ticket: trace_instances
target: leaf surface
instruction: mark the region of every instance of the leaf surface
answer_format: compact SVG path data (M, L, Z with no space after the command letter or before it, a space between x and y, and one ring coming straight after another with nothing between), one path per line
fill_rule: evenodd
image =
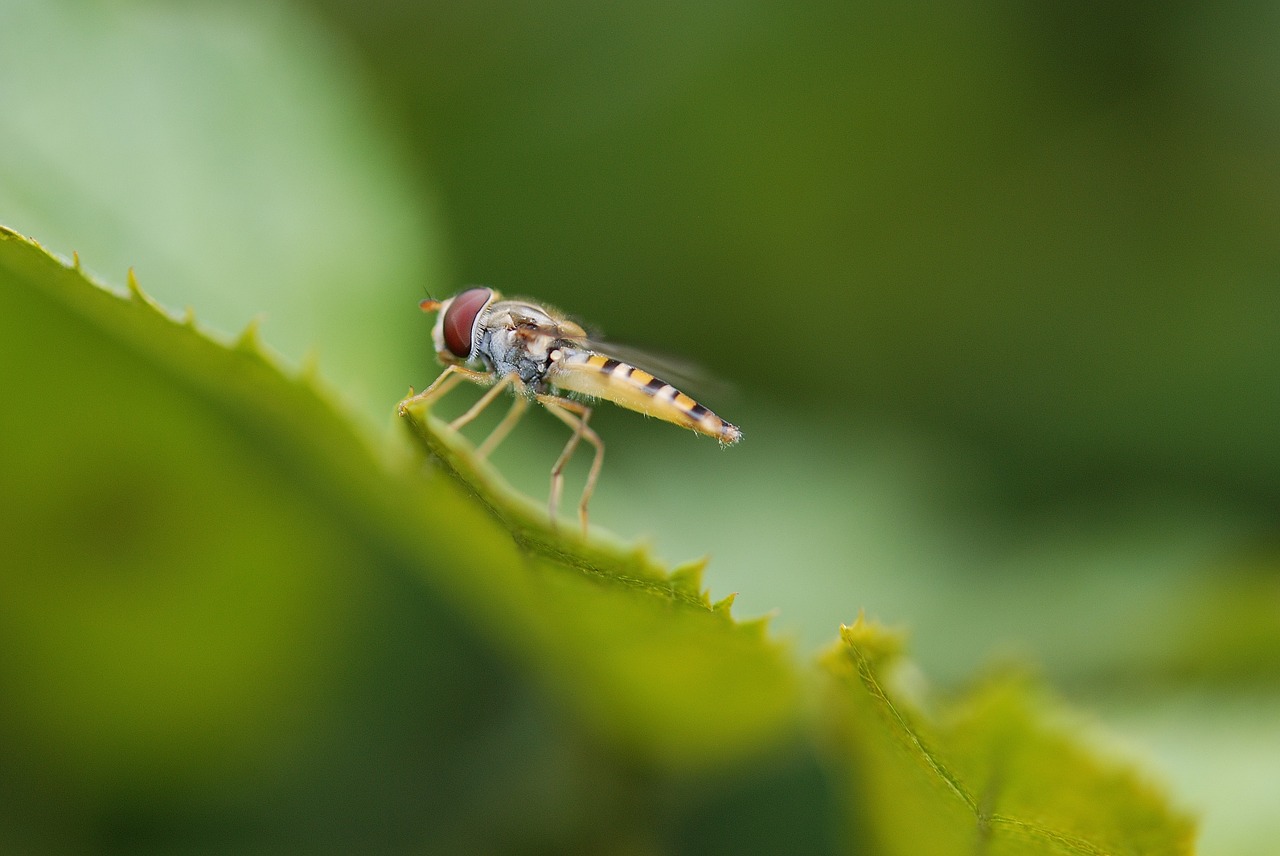
M901 641L893 634L860 618L856 624L841 629L841 642L826 662L835 679L835 734L851 763L850 793L870 804L872 833L886 854L980 853L1091 856L1130 854L1192 854L1195 827L1186 817L1171 811L1160 792L1121 764L1102 758L1083 741L1084 727L1069 720L1027 682L1002 677L980 685L964 696L927 711L893 683Z
M282 374L249 331L229 345L161 312L132 280L127 295L106 291L19 234L0 231L0 381L8 392L0 427L6 445L0 540L11 547L0 581L0 740L14 760L0 775L9 839L72 852L97 840L102 824L131 818L118 843L250 847L265 829L302 847L345 841L387 849L408 839L432 849L668 850L828 852L873 841L887 853L971 853L975 839L994 852L1184 853L1191 828L1134 776L1094 760L1071 732L1046 726L1044 707L1021 686L996 687L928 721L888 687L882 669L897 645L886 635L851 629L833 666L843 691L820 699L812 676L757 621L738 622L702 588L700 562L670 572L640 549L547 526L539 505L515 496L463 440L422 412L405 421L414 443L380 450L346 420L308 377ZM834 752L813 727L816 712L838 725ZM70 792L73 808L56 827L39 823Z

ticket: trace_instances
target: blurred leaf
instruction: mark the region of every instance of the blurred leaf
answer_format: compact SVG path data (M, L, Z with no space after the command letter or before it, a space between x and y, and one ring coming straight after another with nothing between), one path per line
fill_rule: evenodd
M801 674L757 622L737 623L701 589L701 562L668 572L640 551L551 529L451 432L412 410L407 423L439 469L402 450L383 464L306 379L280 375L249 330L230 348L159 312L132 280L125 298L97 288L15 232L0 233L0 336L9 406L0 412L0 433L14 449L0 498L0 540L13 548L0 578L0 740L14 764L0 774L8 842L92 848L106 825L127 849L205 841L228 846L256 841L258 824L297 843L407 839L443 849L651 849L704 838L706 813L756 809L759 852L776 851L775 832L803 818L791 852L828 852L837 814L850 845L870 834L887 853L967 853L976 839L1003 853L1183 853L1191 830L1130 774L1096 762L1022 686L996 683L928 722L885 681L902 641L861 622L844 629L842 651L830 661L844 685L831 706L843 752L823 762L805 733ZM374 777L388 827L361 798ZM849 802L839 807L823 766L848 784ZM40 823L68 792L74 797L55 828ZM532 774L540 777L538 799L520 798ZM411 647L417 656L411 678L397 665Z
M1277 558L1273 551L1253 555L1246 561L1214 562L1212 574L1170 587L1170 603L1152 615L1134 616L1130 623L1143 631L1141 640L1134 639L1109 660L1079 663L1071 680L1107 689L1112 696L1120 697L1208 689L1230 692L1270 692L1280 674L1280 578L1276 574Z
M641 548L625 548L604 537L582 538L575 528L552 530L547 525L546 508L512 491L488 463L475 457L468 443L418 407L405 414L417 442L494 516L539 568L566 567L578 572L570 576L547 575L554 597L530 590L525 632L537 631L547 646L555 648L568 668L565 677L576 683L589 673L603 723L644 739L647 752L672 753L670 762L684 765L690 755L729 749L769 731L774 723L791 715L795 704L793 677L775 655L759 657L765 622L730 623L733 631L710 648L702 638L707 614L727 620L733 596L714 603L701 583L705 560L666 571ZM509 595L521 589L519 579L504 580ZM656 598L637 600L626 591L642 591ZM606 583L607 589L582 584L583 579Z
M40 238L64 256L78 250L91 270L117 282L134 266L159 302L172 308L199 306L202 323L226 335L261 317L264 340L295 363L310 350L350 404L380 425L417 352L413 315L394 310L439 281L441 246L426 185L414 188L405 181L405 155L370 102L372 89L346 45L297 4L282 2L183 3L50 1L0 4L0 147L0 220ZM366 251L348 252L354 242Z
M894 657L900 641L862 619L842 631L842 644L827 660L838 681L834 690L837 738L851 765L850 794L870 805L866 812L880 852L908 854L996 853L1003 854L1190 854L1193 850L1194 826L1185 818L1170 811L1162 794L1124 768L1098 760L1081 746L1079 724L1069 724L1024 683L1007 679L990 682L928 717L893 682Z
M1262 856L1273 852L1280 837L1280 816L1273 810L1279 797L1275 772L1280 766L1280 699L1274 679L1269 686L1249 692L1224 693L1220 691L1172 687L1166 693L1136 696L1123 695L1101 706L1099 713L1112 733L1119 735L1147 769L1159 771L1188 805L1195 805L1202 814L1199 853Z
M352 794L377 774L387 810L412 818L402 832L434 841L498 842L548 824L552 841L589 841L603 827L618 834L623 806L732 763L764 774L795 756L799 706L795 668L757 623L737 624L702 593L695 568L670 574L633 550L544 534L544 548L513 537L446 477L400 451L388 469L307 379L281 376L249 332L230 348L215 344L192 326L166 317L134 285L126 300L99 289L14 232L0 232L0 379L8 393L0 424L6 443L0 538L10 549L0 581L0 739L15 761L0 778L0 793L35 780L9 808L29 825L66 792L78 806L64 826L73 839L128 816L125 837L189 833L193 813L220 830L253 828L258 811L305 840L331 827L358 840L376 820ZM533 771L550 763L542 789L556 809L511 797ZM370 749L365 721L384 719L405 704ZM667 810L672 819L697 808L695 801ZM345 809L326 814L320 806L336 798ZM634 819L644 837L658 833ZM477 763L487 774L470 783Z

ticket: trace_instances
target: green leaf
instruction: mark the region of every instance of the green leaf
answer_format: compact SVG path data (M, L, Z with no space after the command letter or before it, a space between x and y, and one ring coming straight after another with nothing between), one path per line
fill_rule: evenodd
M1042 706L1020 686L995 687L929 722L887 686L884 670L899 657L900 639L855 625L833 665L844 687L830 700L759 621L738 622L702 588L702 560L669 571L638 548L549 526L540 505L516 496L464 440L422 412L405 419L413 443L378 450L303 376L286 376L263 352L252 329L227 346L159 310L133 279L123 295L104 290L15 232L0 230L0 434L6 444L0 539L9 549L0 579L0 744L9 760L0 771L0 843L9 848L94 851L108 834L121 850L260 849L266 839L296 846L456 851L832 852L836 828L848 850L875 843L886 853L971 852L975 836L986 836L995 852L1181 853L1191 828L1134 778L1093 760L1070 731L1047 727ZM818 709L837 724L835 751L814 726Z
M337 765L319 780L356 812L353 790L370 783L363 756L330 760L334 741L357 747L350 722L400 709L380 774L423 779L391 798L416 810L436 840L494 841L475 813L505 812L513 828L527 829L544 812L519 799L492 809L546 762L548 795L590 792L591 798L561 797L558 841L596 814L611 818L642 791L656 799L652 770L685 775L795 743L799 720L798 677L787 654L752 625L737 625L684 578L673 578L637 551L560 541L554 551L514 537L450 479L410 456L378 454L307 380L284 376L247 336L227 348L160 312L135 286L126 297L105 292L16 233L0 232L0 375L7 397L0 424L8 452L0 504L0 542L10 546L0 584L0 648L22 654L0 661L0 745L21 748L10 775L34 775L104 806L142 792L144 825L160 823L168 801L207 806L227 781L286 816L307 793L296 767ZM497 782L460 788L479 751ZM441 791L457 801L425 806L417 801ZM430 762L401 747L431 745Z
M0 6L0 147L0 217L60 253L80 252L90 270L118 283L132 266L161 304L178 309L198 305L202 324L228 335L258 317L264 340L292 362L312 351L349 406L376 425L386 423L388 402L421 352L413 347L417 318L397 310L440 282L441 251L428 189L405 182L405 159L376 105L377 93L342 40L299 4L277 2L88 4L74 0Z
M1080 723L1071 723L1025 680L995 678L928 715L904 691L893 689L899 637L861 619L841 631L841 646L827 660L836 681L834 732L853 770L847 785L853 798L867 802L874 836L885 854L940 854L977 852L999 854L1188 854L1193 852L1194 827L1187 818L1171 811L1159 791L1120 765L1102 760L1082 746Z

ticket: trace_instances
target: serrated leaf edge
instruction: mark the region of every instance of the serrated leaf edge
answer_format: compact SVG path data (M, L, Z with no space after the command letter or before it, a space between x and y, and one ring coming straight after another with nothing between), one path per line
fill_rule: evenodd
M908 746L940 780L944 787L965 805L973 816L977 829L985 836L993 825L1004 826L1086 856L1114 856L1113 851L1102 848L1085 839L1030 821L997 812L987 812L954 772L933 751L890 697L876 674L876 668L884 659L880 652L869 652L864 649L861 635L877 632L878 624L866 621L861 612L853 625L841 625L837 651L852 659L858 679L875 702L879 704ZM893 633L880 628L881 632Z
M743 621L733 619L729 611L734 595L713 604L709 592L703 589L703 577L709 558L703 557L667 570L651 557L649 546L643 542L621 545L612 536L596 530L584 537L576 528L552 528L545 520L545 506L514 490L491 463L474 455L475 448L467 439L433 417L428 406L417 403L412 407L399 409L411 437L426 455L444 468L506 528L521 549L543 555L597 578L640 589L722 617L748 633L765 638L772 615ZM629 567L646 570L644 577L620 570Z

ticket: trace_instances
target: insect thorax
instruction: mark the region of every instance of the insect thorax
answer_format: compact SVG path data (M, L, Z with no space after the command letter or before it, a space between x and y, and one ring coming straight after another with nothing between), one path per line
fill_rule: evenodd
M482 332L476 350L481 359L501 378L515 373L524 385L536 391L543 391L546 387L545 376L551 364L550 355L557 340L553 336L530 334L526 330L503 327L490 327Z

